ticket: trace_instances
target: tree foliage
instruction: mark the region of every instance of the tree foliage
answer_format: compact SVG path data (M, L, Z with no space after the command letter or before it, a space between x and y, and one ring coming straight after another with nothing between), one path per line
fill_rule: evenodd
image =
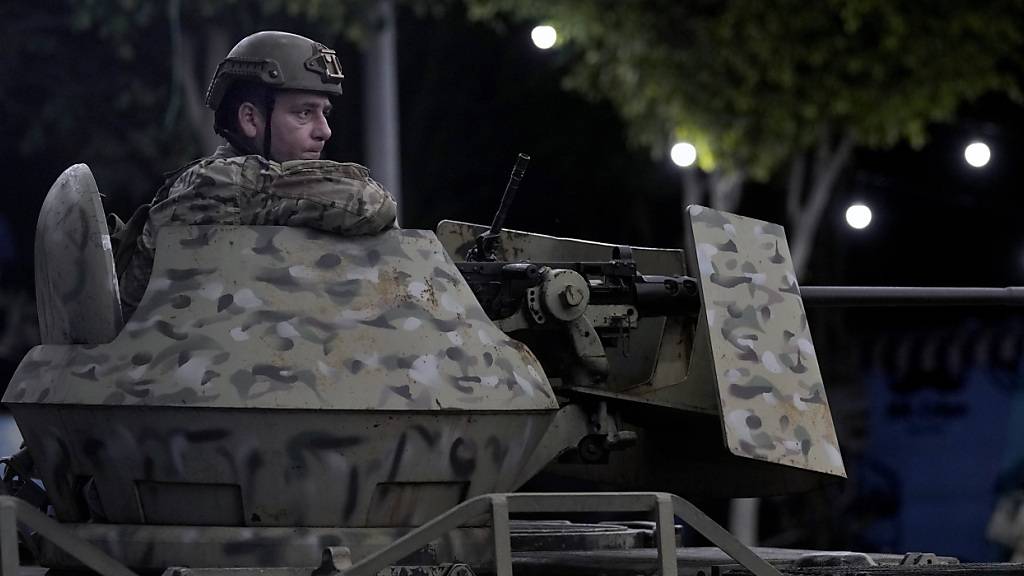
M789 167L784 204L790 227L790 243L798 275L805 270L820 222L835 187L856 146L889 147L903 140L918 148L926 142L930 124L951 120L963 104L986 94L999 93L1021 100L1024 0L893 2L885 0L690 0L582 1L576 0L465 0L472 17L501 25L506 17L548 22L559 30L565 50L574 54L564 85L591 97L610 100L628 125L632 140L661 156L672 142L683 139L696 145L701 174L686 171L683 204L704 203L727 210L736 209L745 179L767 181Z
M918 146L925 142L929 123L951 120L960 105L987 93L1002 92L1018 98L1024 36L1024 2L1018 0L891 2L884 0L823 0L809 3L796 0L646 0L633 2L560 0L466 0L471 16L498 23L504 15L552 23L576 57L565 85L594 97L610 99L629 124L634 140L659 153L675 138L696 143L704 170L740 171L765 180L797 154L816 146L826 128L834 137L847 132L858 144L883 148L904 140Z
M0 51L0 110L6 140L3 146L6 160L22 159L50 171L50 180L71 162L85 162L103 175L102 188L124 202L121 210L150 197L160 175L214 146L211 114L202 107L202 96L217 63L240 37L261 29L293 30L332 43L341 38L359 40L368 26L366 16L374 0L329 1L325 0L169 0L163 3L140 0L44 0L36 4L9 3L0 8L5 36L5 50Z

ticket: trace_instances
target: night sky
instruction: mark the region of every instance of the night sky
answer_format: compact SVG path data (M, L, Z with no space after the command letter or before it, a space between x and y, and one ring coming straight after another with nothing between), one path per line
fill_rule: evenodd
M403 189L402 221L406 227L432 228L443 218L489 222L517 153L526 151L533 158L507 225L554 235L584 237L602 241L669 246L678 242L681 217L679 167L626 143L625 130L609 105L564 91L559 84L570 54L560 50L539 51L529 41L529 26L511 26L502 35L481 24L469 24L457 13L439 20L418 18L402 11L399 33L401 141ZM812 263L802 282L808 284L1010 285L1024 283L1024 250L1015 220L1020 208L1022 108L1001 98L984 98L965 107L958 121L930 129L931 141L920 151L901 145L886 151L860 149L843 175L823 222ZM0 258L5 286L26 284L31 266L28 257L36 212L47 187L66 165L87 159L74 157L74 142L60 141L53 156L21 158L16 145L22 134L8 132L1 161L11 178L0 218ZM335 160L363 162L361 112L361 61L355 46L338 41L346 72L346 89L332 120L335 135L324 156ZM782 222L781 182L750 183L738 212L748 216ZM148 197L143 186L127 190L105 188L103 166L93 169L111 210L128 213L136 200ZM844 208L853 200L867 201L875 216L869 229L855 232L843 223ZM980 137L993 146L993 161L983 169L970 168L962 159L963 145ZM176 165L154 166L148 184L159 185L161 173Z

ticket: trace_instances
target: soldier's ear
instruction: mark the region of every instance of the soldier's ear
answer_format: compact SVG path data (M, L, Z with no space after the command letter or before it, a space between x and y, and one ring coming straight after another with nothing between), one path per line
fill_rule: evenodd
M248 138L255 138L261 131L263 127L263 118L258 108L250 102L243 102L238 108L238 125L244 136Z

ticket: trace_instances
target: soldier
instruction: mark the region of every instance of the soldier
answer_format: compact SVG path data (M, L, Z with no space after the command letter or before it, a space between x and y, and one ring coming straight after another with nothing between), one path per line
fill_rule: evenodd
M374 234L395 227L396 205L389 193L369 177L367 169L357 164L319 160L323 147L332 134L327 119L331 109L331 98L341 94L342 69L336 53L326 46L299 35L276 31L262 31L246 37L236 45L219 65L206 94L206 105L215 111L214 130L227 141L213 155L194 161L170 175L148 206L141 208L117 235L121 239L116 258L124 316L127 321L138 305L151 275L158 231L161 226L215 224L304 226L346 235Z

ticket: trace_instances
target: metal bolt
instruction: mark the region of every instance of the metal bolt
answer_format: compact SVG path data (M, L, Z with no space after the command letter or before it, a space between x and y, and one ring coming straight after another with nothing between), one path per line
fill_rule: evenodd
M563 301L567 306L572 307L578 306L583 302L584 296L583 292L577 287L570 284L562 291L561 296Z

